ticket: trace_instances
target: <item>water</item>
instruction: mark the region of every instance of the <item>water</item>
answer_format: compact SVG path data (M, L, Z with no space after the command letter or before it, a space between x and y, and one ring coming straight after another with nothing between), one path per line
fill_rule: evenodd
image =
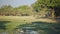
M7 32L0 32L0 34L10 34Z
M27 31L23 34L40 34L36 31L30 30L25 30Z
M12 30L13 34L60 34L60 24L55 24L47 23L35 22L36 23L28 24L24 24L19 26L17 30L16 28L13 32ZM0 32L0 34L10 34L7 32Z

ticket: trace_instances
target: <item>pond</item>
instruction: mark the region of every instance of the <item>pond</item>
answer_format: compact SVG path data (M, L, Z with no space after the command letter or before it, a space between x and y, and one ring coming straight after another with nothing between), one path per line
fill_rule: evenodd
M24 34L39 34L39 32L32 30L26 30Z
M33 22L30 24L24 24L17 27L19 28L23 28L21 29L25 32L29 32L28 33L32 34L32 32L35 34L37 34L33 32L37 32L39 34L60 34L60 23L52 23L40 22Z
M56 24L50 23L38 22L32 22L31 24L27 23L29 24L24 24L17 26L17 29L16 27L13 31L12 30L13 34L60 34L60 23L54 23ZM9 34L11 33L5 32L0 32L0 34Z
M10 34L7 32L0 32L0 34Z

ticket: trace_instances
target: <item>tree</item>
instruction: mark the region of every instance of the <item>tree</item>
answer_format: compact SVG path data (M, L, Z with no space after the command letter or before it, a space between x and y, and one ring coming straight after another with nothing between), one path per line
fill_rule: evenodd
M26 15L24 16L28 15L32 15L33 14L32 9L33 11L33 8L29 6L24 6L26 5L22 6L21 6L13 8L13 7L9 5L5 5L1 7L0 10L0 15L4 15L8 16L12 15L13 16L17 16Z
M10 14L12 10L12 6L8 5L5 5L0 8L0 13L2 13L2 15L10 15Z
M15 8L19 14L24 15L32 15L34 13L32 12L33 8L25 5L24 6L20 6L16 8Z
M60 5L60 0L36 0L38 1L34 4L33 5L35 9L35 10L40 11L38 9L46 7L50 9L51 9L52 14L52 18L56 17L55 16L55 8L58 8Z

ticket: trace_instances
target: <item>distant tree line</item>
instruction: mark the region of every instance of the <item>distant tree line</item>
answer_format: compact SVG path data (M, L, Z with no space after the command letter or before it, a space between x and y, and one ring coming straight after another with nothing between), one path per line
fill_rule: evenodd
M5 16L29 16L33 14L33 8L29 6L24 6L26 5L22 6L21 6L13 8L13 7L9 5L4 5L6 6L2 6L0 9L0 15Z
M60 0L38 0L30 6L26 6L26 5L13 8L12 6L8 5L9 6L6 5L1 7L0 10L0 15L11 16L9 15L16 16L26 16L37 15L41 16L42 15L48 16L54 18L58 16L60 16Z

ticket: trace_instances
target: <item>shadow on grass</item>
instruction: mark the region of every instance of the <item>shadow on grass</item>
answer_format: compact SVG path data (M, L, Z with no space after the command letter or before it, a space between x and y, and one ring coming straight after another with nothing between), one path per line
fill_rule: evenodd
M2 30L6 30L6 24L10 22L11 21L0 21L0 29Z

